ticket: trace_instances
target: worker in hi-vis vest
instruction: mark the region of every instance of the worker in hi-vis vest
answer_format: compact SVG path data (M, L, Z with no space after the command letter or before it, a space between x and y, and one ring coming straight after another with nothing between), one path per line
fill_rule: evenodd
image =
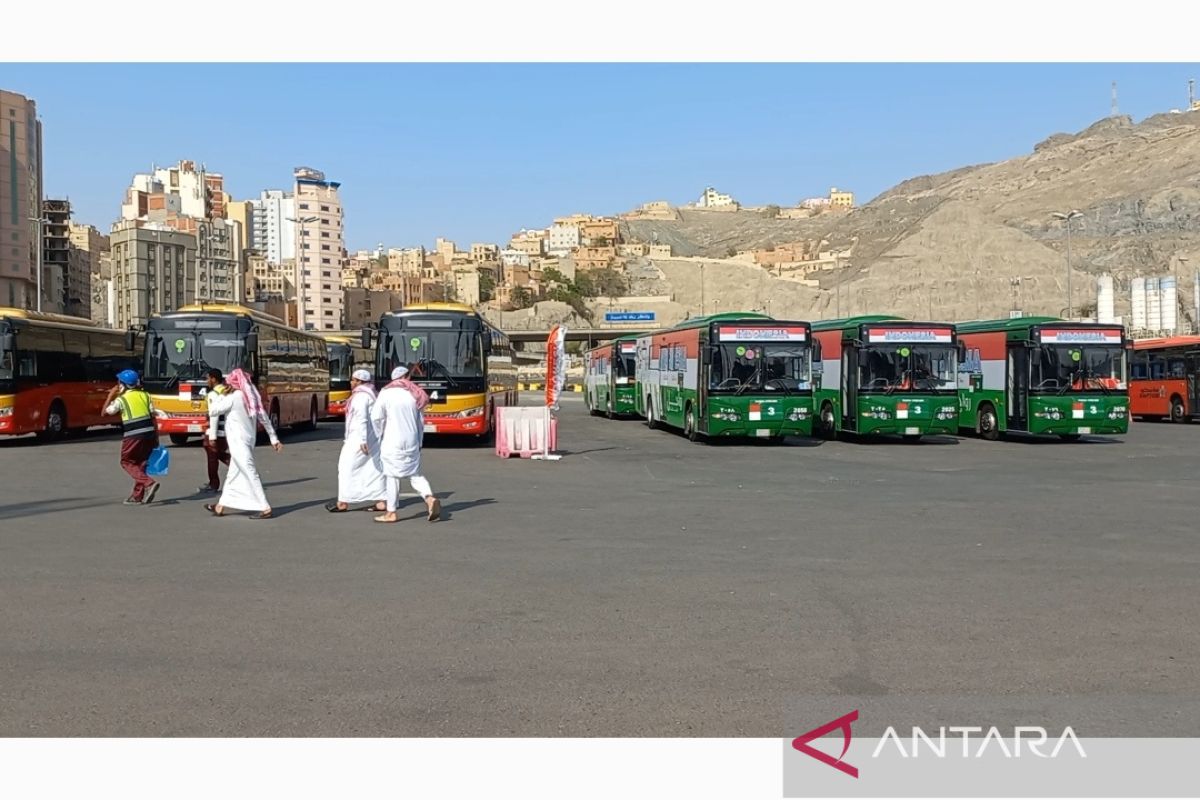
M158 445L158 437L154 417L154 410L148 394L141 386L141 381L137 371L126 369L117 374L118 383L109 392L105 402L104 413L108 415L120 415L123 433L120 463L122 467L134 480L133 492L124 502L125 505L140 505L152 502L160 484L147 475L146 467L152 453Z
M224 415L211 419L210 425L216 427L215 436L207 435L202 439L206 457L208 481L197 489L201 493L218 493L221 485L219 478L218 465L223 464L227 466L230 464L230 455L225 430L226 419ZM204 394L206 398L211 394L222 395L230 393L231 388L225 383L223 373L218 369L212 368L206 372L207 390Z

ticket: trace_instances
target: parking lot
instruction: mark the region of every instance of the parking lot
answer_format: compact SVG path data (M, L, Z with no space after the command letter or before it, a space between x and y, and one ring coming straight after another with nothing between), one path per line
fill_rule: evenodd
M129 481L117 464L119 439L106 433L46 446L23 440L0 444L0 736L779 736L784 699L799 693L1009 692L1150 694L1193 691L1200 682L1200 606L1195 467L1200 427L1136 422L1129 436L1070 444L1052 441L809 442L694 445L679 435L587 416L578 394L564 401L559 463L498 459L488 448L428 442L424 469L445 506L445 520L427 524L419 500L409 498L399 525L378 525L366 513L328 514L322 505L335 494L340 424L285 438L283 455L260 448L257 460L278 519L211 518L193 489L204 479L200 447L177 448L158 503L146 508L121 506Z

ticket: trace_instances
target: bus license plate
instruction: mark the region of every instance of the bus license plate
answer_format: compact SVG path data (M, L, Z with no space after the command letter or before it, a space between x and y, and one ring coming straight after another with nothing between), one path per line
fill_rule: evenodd
M187 427L187 433L202 433L202 426L197 424L188 424Z
M1080 434L1091 434L1091 427L1079 427L1076 431Z
M423 429L425 433L437 433L437 426L430 424L425 424Z
M920 428L914 427L909 427L905 428L905 435L916 435L921 433Z

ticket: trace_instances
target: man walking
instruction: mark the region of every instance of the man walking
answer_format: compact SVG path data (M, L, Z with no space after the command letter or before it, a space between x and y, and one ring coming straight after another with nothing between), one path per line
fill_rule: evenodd
M373 519L379 523L393 523L399 520L396 513L401 479L407 477L412 485L425 501L429 522L440 519L441 503L433 494L430 484L421 474L421 444L424 430L423 415L416 399L406 386L405 376L408 371L405 366L395 367L391 374L392 380L379 394L371 413L371 420L380 434L380 459L386 480L385 504L386 513Z
M139 374L133 370L124 370L116 375L119 382L109 392L105 401L104 414L121 416L123 435L120 463L122 467L134 480L133 492L122 504L129 505L148 504L152 502L160 485L146 474L146 466L152 453L158 445L158 439L153 409L148 393L142 389Z
M350 381L352 392L346 407L344 440L338 464L338 500L326 504L326 509L333 514L348 511L351 503L371 502L377 511L384 511L386 507L380 507L385 493L385 480L379 459L379 442L371 415L376 396L371 373L363 368L352 373Z
M217 493L220 489L219 464L229 465L230 461L229 449L225 430L226 418L224 414L210 419L210 429L203 439L203 446L206 453L208 482L197 489L201 493ZM207 397L226 395L230 390L220 370L214 368L207 371Z

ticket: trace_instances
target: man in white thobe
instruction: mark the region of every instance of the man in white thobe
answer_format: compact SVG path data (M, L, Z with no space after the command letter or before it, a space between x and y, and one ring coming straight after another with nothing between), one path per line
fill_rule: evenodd
M379 457L379 440L370 414L377 398L370 371L361 368L351 375L350 384L352 392L346 407L344 440L338 464L338 496L336 501L326 504L326 509L332 513L346 512L352 503L370 502L376 511L384 511L385 481Z
M263 426L276 452L281 452L283 447L263 405L261 397L249 376L242 369L236 369L227 376L227 383L234 391L224 395L209 395L208 400L208 413L212 421L209 436L215 436L217 417L224 415L226 419L225 431L231 459L222 493L216 504L205 504L205 509L216 516L224 516L226 508L260 511L250 519L273 519L273 511L265 496L254 458L254 452L258 424Z
M404 378L408 370L402 366L392 371L392 381L379 392L371 413L371 418L380 436L380 460L386 480L385 502L386 513L374 518L377 523L395 523L398 519L396 511L401 479L408 478L414 489L425 501L429 521L435 521L440 517L441 503L433 494L430 484L421 474L421 446L424 427L423 414L414 395L405 385Z

